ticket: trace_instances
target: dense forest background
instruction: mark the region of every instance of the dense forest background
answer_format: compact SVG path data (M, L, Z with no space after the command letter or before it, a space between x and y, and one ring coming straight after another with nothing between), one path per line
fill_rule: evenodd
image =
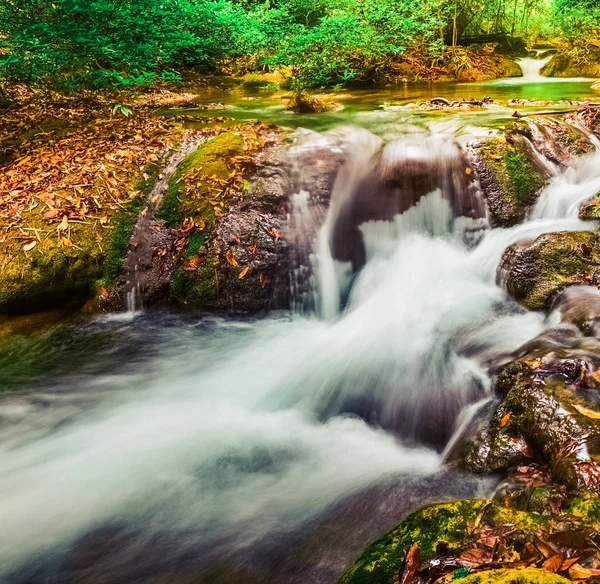
M451 58L460 67L458 48L484 36L519 38L529 43L553 40L568 47L583 47L600 39L600 2L596 0L56 0L4 0L0 5L0 83L15 81L71 89L82 87L128 86L163 80L177 80L189 72L235 74L286 68L297 87L313 87L367 81L399 57L410 55L434 64Z

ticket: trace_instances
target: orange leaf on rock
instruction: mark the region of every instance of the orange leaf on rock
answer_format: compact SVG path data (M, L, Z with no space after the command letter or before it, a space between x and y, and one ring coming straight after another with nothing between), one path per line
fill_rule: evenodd
M508 413L504 415L500 421L499 426L501 428L503 428L508 422L510 418L510 413Z
M417 541L411 545L408 551L404 563L404 568L398 584L409 584L413 582L417 570L420 564L420 551Z
M238 277L238 279L243 279L247 273L249 269L249 268L247 265L240 273Z
M264 289L266 285L266 281L265 276L261 273L260 273L259 277L259 281L262 289L263 288Z

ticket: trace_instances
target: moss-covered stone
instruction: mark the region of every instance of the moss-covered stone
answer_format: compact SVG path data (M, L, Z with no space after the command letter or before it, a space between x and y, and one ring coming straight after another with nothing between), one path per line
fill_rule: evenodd
M134 225L160 170L159 164L150 162L128 188L131 197L113 210L105 209L105 216L81 219L73 218L68 222L68 232L58 231L48 234L48 225L41 217L31 216L29 223L41 234L34 248L27 252L23 250L20 239L4 242L0 262L0 314L16 314L60 306L78 306L94 294L98 287L109 287L120 273Z
M580 204L579 209L579 216L581 220L588 221L596 221L600 220L600 192L590 198L584 201Z
M225 132L209 140L183 160L170 180L168 189L158 211L158 216L171 227L180 227L185 220L190 220L198 227L193 230L187 241L179 267L175 271L171 286L171 293L174 300L183 305L208 309L215 305L218 295L218 276L214 257L209 257L208 243L215 224L217 213L222 214L228 209L215 205L215 181L225 181L231 173L230 158L244 154L244 140L242 136L233 132Z
M541 569L531 568L519 568L521 569L492 570L484 571L471 574L464 578L456 580L462 584L559 584L568 583L571 581L556 574Z
M443 543L451 549L460 547L469 529L490 503L485 500L467 500L426 506L408 516L403 522L376 541L369 545L357 562L342 578L338 584L392 584L397 581L398 574L410 545L415 542L419 543L422 560L430 559L434 554L438 545Z
M139 177L135 179L132 185L134 196L121 207L111 222L104 247L105 257L102 278L99 284L105 287L109 287L122 272L123 262L127 253L132 233L139 215L145 206L146 200L157 181L161 168L160 163L149 163L143 170Z
M542 188L546 181L542 172L531 160L525 148L522 143L503 136L495 136L483 141L477 149L478 164L477 169L494 225L505 227L515 225L523 220L529 208L534 205Z
M519 242L507 248L501 262L501 270L506 288L511 295L532 310L543 310L548 308L550 302L558 291L567 286L578 284L600 284L600 241L597 233L588 231L560 232L543 234L532 242Z

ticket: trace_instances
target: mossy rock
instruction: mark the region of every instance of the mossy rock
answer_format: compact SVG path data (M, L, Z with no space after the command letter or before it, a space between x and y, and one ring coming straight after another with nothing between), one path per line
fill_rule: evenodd
M600 241L597 233L589 231L576 232L559 232L543 234L532 242L519 242L506 249L501 262L501 271L505 286L509 293L531 310L546 310L556 293L567 286L578 284L600 284Z
M151 190L160 169L159 165L153 163L146 166L140 176L132 182L129 190L132 194L131 198L114 210L106 210L106 225L97 219L69 222L69 239L60 238L58 232L37 242L35 247L28 252L23 251L20 243L13 241L4 243L0 257L0 314L17 314L63 306L79 306L92 295L99 286L109 287L120 274L131 234L139 213L144 206L147 193ZM49 226L38 217L32 217L29 223L45 233Z
M542 172L530 159L525 147L518 141L513 141L501 136L494 136L481 143L477 149L479 161L478 168L478 173L487 202L493 224L503 227L512 226L523 221L527 212L537 201L540 191L544 187L546 180Z
M340 580L338 584L392 584L397 581L398 574L410 545L415 542L419 543L421 558L424 562L434 556L438 544L443 543L452 549L460 547L471 525L491 502L484 500L465 500L426 506L408 516L405 520L378 540L369 545L357 562Z
M231 171L228 161L231 157L242 155L244 151L244 141L241 135L226 131L209 140L188 156L180 163L170 180L168 189L158 211L158 216L174 228L180 226L188 218L202 224L204 228L194 230L187 241L181 264L175 271L171 285L171 295L176 302L186 306L207 309L215 305L218 295L218 279L217 266L214 258L209 257L208 243L216 222L215 206L210 202L214 194L214 179L226 180ZM193 197L187 196L184 191L186 176L194 176ZM190 262L199 263L197 269L186 269Z
M579 216L581 220L588 221L596 221L600 220L600 192L590 198L584 201L580 204L579 209Z
M575 47L568 51L557 53L544 67L541 72L544 76L563 78L600 77L600 47L595 47L590 45L582 49Z
M478 572L456 581L462 584L561 584L570 582L571 581L558 575L541 569L531 568L522 568L520 569L501 569Z

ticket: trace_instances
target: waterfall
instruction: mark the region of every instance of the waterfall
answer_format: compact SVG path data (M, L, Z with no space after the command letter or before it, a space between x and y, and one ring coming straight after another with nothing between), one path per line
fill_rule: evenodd
M509 229L489 229L482 212L480 192L452 137L426 133L405 136L387 145L367 136L349 138L349 165L339 177L320 236L308 238L315 261L313 295L325 318L313 312L242 321L208 318L161 329L153 360L132 363L125 352L128 369L105 368L95 379L68 376L58 381L61 398L29 427L18 418L19 402L5 402L2 432L12 432L10 440L0 442L0 515L6 538L0 538L0 579L18 569L22 582L35 582L77 543L99 529L126 526L133 553L111 556L108 569L119 570L139 556L150 562L176 554L175 564L193 559L230 559L257 546L271 544L324 512L335 502L385 480L409 475L425 482L441 467L443 450L491 394L489 368L548 327L544 314L527 312L510 301L495 280L500 256L509 244L550 231L589 228L577 218L577 203L597 192L600 182L600 152L567 168L557 169L529 221ZM143 316L125 325L136 342L148 343L157 330ZM313 224L309 196L298 188L293 211L300 230L303 221ZM97 396L92 409L79 413L76 405L92 388ZM345 241L353 248L347 256L335 245ZM111 358L121 353L116 333ZM306 273L297 273L293 286L306 280ZM96 319L94 332L108 322Z
M542 75L541 72L543 68L551 59L553 55L551 55L542 59L529 57L517 60L517 62L521 68L523 75L523 82L536 82L551 81L551 79Z

